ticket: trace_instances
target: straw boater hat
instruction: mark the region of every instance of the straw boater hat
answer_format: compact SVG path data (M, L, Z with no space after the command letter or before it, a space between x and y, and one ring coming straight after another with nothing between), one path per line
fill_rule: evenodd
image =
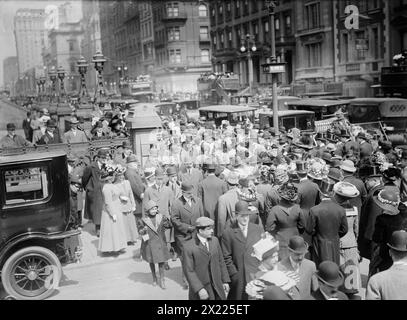
M272 256L275 252L278 252L279 248L279 243L275 238L268 234L268 237L266 233L266 237L261 239L253 245L253 252L251 255L256 258L260 261L263 261L267 259Z
M350 183L345 181L340 181L342 182L338 182L335 184L333 189L335 193L343 197L348 198L353 198L359 196L360 192L358 190L354 185Z
M390 189L385 187L384 189L380 191L377 195L373 197L375 203L382 209L387 211L387 212L395 215L399 213L399 209L398 208L400 201L399 195L397 193Z
M353 173L356 172L357 169L354 164L353 161L349 160L345 160L340 166L340 170L341 169L344 171Z

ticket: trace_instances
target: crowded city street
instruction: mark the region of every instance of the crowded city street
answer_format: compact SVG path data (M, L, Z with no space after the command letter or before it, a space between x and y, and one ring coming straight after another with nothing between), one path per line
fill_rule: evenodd
M101 1L97 0L10 2L0 0L0 18L5 21L0 32L7 51L1 52L0 113L0 300L160 300L233 301L284 300L407 300L407 48L404 16L397 15L407 8L388 1L260 1ZM223 306L230 315L240 312L241 303ZM148 311L171 315L172 307ZM320 27L329 22L333 28Z

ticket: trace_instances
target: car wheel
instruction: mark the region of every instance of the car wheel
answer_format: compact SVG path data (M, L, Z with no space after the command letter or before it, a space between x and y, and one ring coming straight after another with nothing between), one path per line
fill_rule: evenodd
M49 297L58 287L62 273L62 269L61 264L56 255L51 251L43 247L32 246L19 250L10 256L5 263L2 269L1 279L5 291L10 295L20 300L40 300Z

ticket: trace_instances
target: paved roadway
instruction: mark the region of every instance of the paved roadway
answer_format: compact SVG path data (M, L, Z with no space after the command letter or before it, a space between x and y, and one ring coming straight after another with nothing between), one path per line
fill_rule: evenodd
M10 102L3 99L5 98L0 98L0 138L6 135L6 124L11 122L15 123L17 130L17 134L24 136L22 128L22 122L26 116L26 112L21 106L21 108L14 105Z

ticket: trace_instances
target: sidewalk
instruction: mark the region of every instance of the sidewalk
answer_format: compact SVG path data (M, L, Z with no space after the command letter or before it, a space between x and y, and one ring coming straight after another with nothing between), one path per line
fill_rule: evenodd
M99 239L96 235L95 231L94 224L84 219L83 226L80 237L81 237L83 254L80 262L76 263L71 263L64 266L64 268L69 269L81 267L91 265L105 263L105 262L122 260L131 259L136 259L139 254L141 240L138 240L136 244L132 246L127 246L125 253L121 254L118 256L102 256L98 249L98 245Z

